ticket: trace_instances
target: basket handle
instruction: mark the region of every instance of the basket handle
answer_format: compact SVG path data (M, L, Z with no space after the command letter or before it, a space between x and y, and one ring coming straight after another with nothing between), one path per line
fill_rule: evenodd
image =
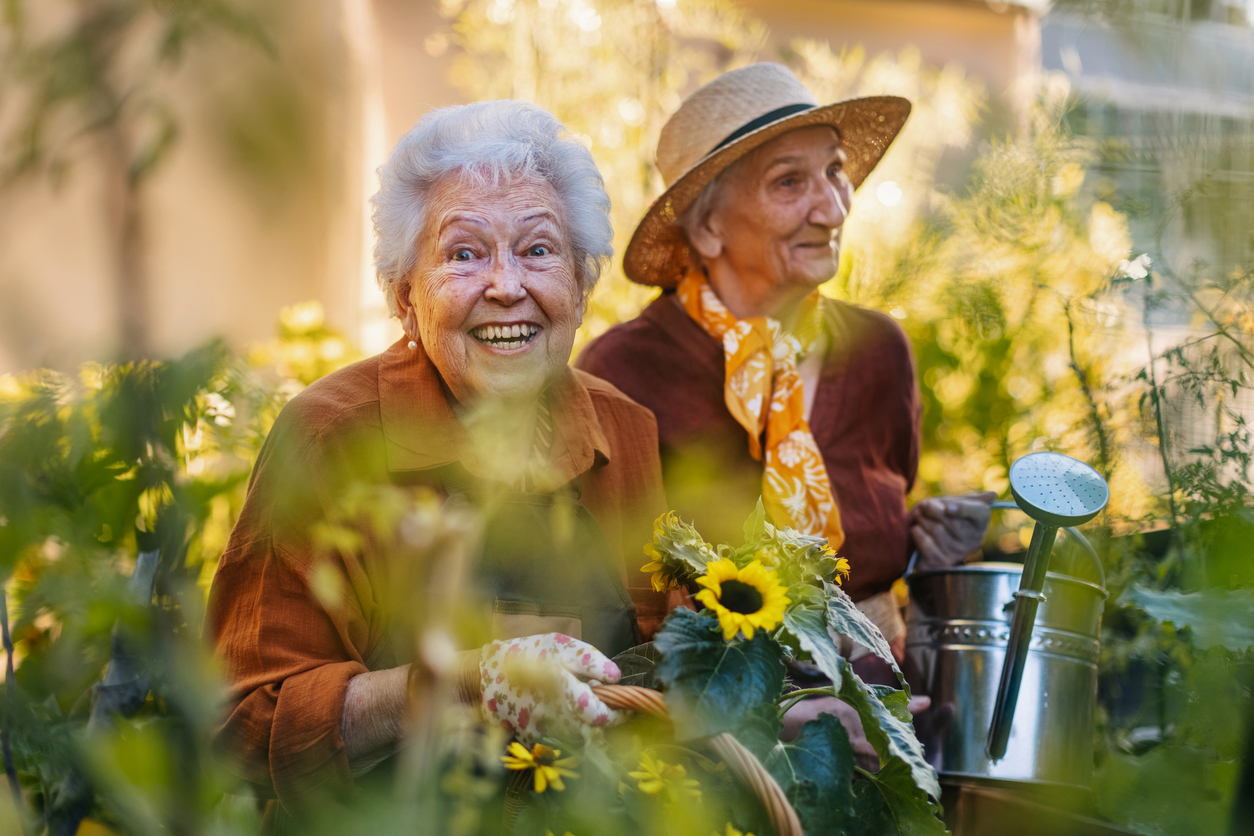
M767 812L777 836L804 836L798 817L780 786L754 755L729 733L720 733L708 738L708 742L740 781L750 787ZM666 720L670 719L662 694L654 690L637 686L601 685L592 688L595 695L609 707L649 715Z

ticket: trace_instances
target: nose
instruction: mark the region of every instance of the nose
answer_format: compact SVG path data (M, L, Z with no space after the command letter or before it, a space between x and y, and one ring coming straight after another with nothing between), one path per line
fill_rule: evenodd
M489 277L489 283L484 292L485 298L506 306L511 306L525 299L527 295L527 290L522 282L524 272L514 259L508 256L497 261L495 268Z
M851 195L842 188L842 184L835 184L825 179L818 185L809 217L811 223L834 231L842 226L849 214L849 199Z

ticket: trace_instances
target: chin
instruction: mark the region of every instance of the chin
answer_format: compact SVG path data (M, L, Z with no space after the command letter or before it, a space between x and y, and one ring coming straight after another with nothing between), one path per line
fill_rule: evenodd
M547 386L550 378L540 368L505 372L487 373L479 375L480 384L478 388L485 398L496 400L527 400L536 398Z

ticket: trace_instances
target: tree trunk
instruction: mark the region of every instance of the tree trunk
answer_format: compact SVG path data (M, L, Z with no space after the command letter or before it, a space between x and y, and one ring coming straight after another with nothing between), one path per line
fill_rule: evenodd
M114 244L114 274L119 350L122 360L135 361L149 356L151 351L150 291L145 256L141 182L130 170L132 156L124 128L116 124L104 133L104 157L106 169L106 216L109 220Z

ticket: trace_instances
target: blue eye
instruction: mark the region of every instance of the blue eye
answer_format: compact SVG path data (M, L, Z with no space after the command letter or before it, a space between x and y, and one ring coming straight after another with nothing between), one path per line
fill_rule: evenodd
M551 252L548 247L541 245L537 245L532 247L528 250L528 254L532 256L542 256L547 255Z
M467 261L471 259L472 255L471 251L465 248L457 249L453 254L453 259L460 261Z

